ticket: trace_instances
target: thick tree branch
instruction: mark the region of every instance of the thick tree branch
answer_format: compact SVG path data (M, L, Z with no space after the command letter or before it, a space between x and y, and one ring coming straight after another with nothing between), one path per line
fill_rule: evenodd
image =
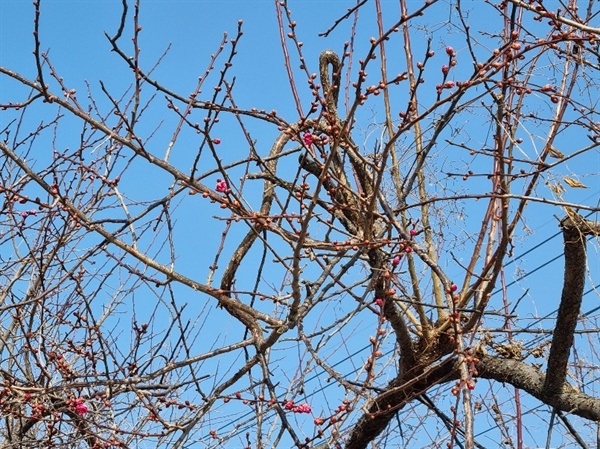
M561 393L565 381L570 351L574 340L574 333L580 311L585 281L586 259L586 235L599 234L600 224L586 220L582 217L572 212L559 223L563 231L565 262L565 269L563 289L550 351L543 390L545 396L552 397Z
M550 406L562 411L595 421L600 420L600 399L586 395L569 384L563 384L561 391L552 396L547 396L543 387L546 380L544 373L526 363L516 360L483 355L479 357L480 361L477 367L479 377L507 383L530 394Z
M401 375L389 383L385 389L370 405L367 413L360 418L356 424L345 447L347 449L364 449L382 433L399 410L421 393L425 392L432 386L456 377L456 371L453 363L448 363L452 359L447 359L433 368L428 364L422 364L431 368L423 370L418 367L412 372Z

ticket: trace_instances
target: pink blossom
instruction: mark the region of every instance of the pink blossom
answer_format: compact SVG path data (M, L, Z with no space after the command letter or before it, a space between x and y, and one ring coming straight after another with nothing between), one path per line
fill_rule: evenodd
M286 410L290 410L294 409L294 402L292 401L287 401L284 406Z
M383 300L380 298L376 298L375 300L375 304L381 307L383 306Z
M441 69L442 73L445 75L447 75L448 74L450 69L449 66L445 65L443 65Z
M410 236L414 236L413 237L417 235L418 233L418 231L414 229L411 229L410 232Z
M216 188L217 192L224 193L228 190L228 186L225 180L217 179L217 181Z
M84 399L82 398L78 398L72 401L71 402L71 407L73 407L78 414L86 414L88 411L88 406L84 403Z
M455 53L453 47L449 46L448 45L445 49L446 53L450 56L455 56Z
M392 265L396 266L399 265L400 261L400 257L398 256L396 256L392 261Z
M303 138L304 143L306 146L310 146L312 144L314 140L314 136L310 133L304 133Z
M310 413L312 410L310 406L306 403L305 403L298 405L294 410L295 413Z

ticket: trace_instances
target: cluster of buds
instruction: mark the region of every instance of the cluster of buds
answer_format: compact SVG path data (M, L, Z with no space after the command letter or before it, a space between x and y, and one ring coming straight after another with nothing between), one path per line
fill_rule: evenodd
M310 413L313 411L312 410L309 404L305 403L300 404L296 405L294 402L290 400L285 402L284 407L286 410L291 411L294 413Z
M327 420L331 424L335 424L335 423L343 420L343 415L352 411L352 408L348 400L344 400L341 405L340 405L334 410L334 414L328 418L318 417L314 419L314 424L318 426L323 425Z
M477 366L480 361L470 350L466 350L463 355L461 362L465 364L468 370L468 375L466 379L461 379L457 380L456 384L452 387L451 392L454 396L458 395L461 389L465 387L470 390L474 390L475 388L476 382L474 378L479 375L478 374Z
M46 412L46 408L43 404L38 402L39 403L32 404L31 407L32 412L31 413L31 418L36 420L42 418Z
M32 209L30 210L24 211L20 213L21 217L25 219L26 218L31 215L36 216L38 212L36 209Z
M478 376L478 374L477 366L481 360L469 351L466 351L463 361L468 367L469 372L471 376Z
M469 390L474 390L476 385L476 382L472 377L465 380L460 380L456 381L456 383L451 389L451 394L455 396L458 396L462 387L466 387Z
M71 398L67 403L67 405L77 413L81 415L86 414L88 411L88 406L84 403L84 399L82 398Z
M307 403L296 404L293 400L286 400L281 402L281 404L285 410L300 414L305 413L311 413L313 408ZM239 391L234 394L234 398L242 401L242 403L248 405L255 404L259 402L265 403L271 407L276 405L279 402L275 400L268 400L263 397L263 395L259 395L257 399L244 399ZM224 402L226 403L230 402L233 397L228 396L224 398Z
M448 64L442 65L441 69L443 76L443 83L436 85L436 90L438 95L440 95L444 89L451 89L455 87L455 82L451 80L447 80L447 77L452 67L454 67L457 63L456 58L456 53L452 46L448 46L444 49L449 58Z
M457 396L461 390L461 386L465 386L471 391L475 389L475 382L473 379L469 379L465 381L460 380L456 382L456 385L452 387L451 391L452 395Z
M47 356L49 361L53 362L57 370L62 374L66 376L70 376L74 373L70 364L63 355L55 351L48 351Z
M404 241L400 243L400 245L399 252L394 257L391 262L392 267L395 267L399 265L404 254L408 254L412 252L413 250L408 241ZM416 235L416 231L412 230L411 231L411 236L412 236ZM413 231L415 232L413 235Z

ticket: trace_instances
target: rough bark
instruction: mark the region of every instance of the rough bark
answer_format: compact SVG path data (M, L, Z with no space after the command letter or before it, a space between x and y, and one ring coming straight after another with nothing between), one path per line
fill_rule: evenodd
M562 411L567 412L588 419L596 421L600 420L600 399L586 395L567 383L563 384L560 392L552 396L546 396L544 386L547 377L538 369L518 360L487 356L481 356L478 366L479 377L507 383L524 391L550 406Z
M572 212L560 222L564 240L565 267L563 288L550 350L543 390L546 397L550 398L560 394L565 382L570 352L574 341L574 334L581 307L585 281L586 261L586 235L597 234L600 228L599 223L591 222Z

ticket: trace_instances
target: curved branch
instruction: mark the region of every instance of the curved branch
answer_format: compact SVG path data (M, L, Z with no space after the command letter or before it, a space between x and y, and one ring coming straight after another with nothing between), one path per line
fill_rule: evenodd
M337 54L333 51L329 50L325 50L320 54L319 63L320 77L328 113L333 117L337 119L338 115L337 110L340 82L341 78L340 74L341 68L341 62ZM328 69L330 64L332 67L332 80L330 83Z
M561 393L565 382L570 351L574 341L574 333L580 311L585 282L586 260L586 235L600 234L600 224L586 220L568 209L569 215L560 222L563 234L564 242L565 268L564 281L561 299L548 360L546 375L543 390L545 396L552 397Z

